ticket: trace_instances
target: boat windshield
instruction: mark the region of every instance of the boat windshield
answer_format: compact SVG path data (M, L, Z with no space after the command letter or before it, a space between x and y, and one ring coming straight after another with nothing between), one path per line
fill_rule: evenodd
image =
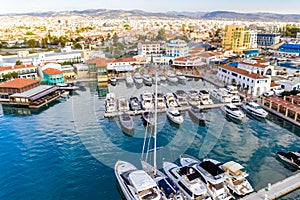
M171 112L171 115L175 117L177 117L181 116L180 113L176 112L175 113Z
M238 111L239 109L235 107L230 107L229 109L233 111Z

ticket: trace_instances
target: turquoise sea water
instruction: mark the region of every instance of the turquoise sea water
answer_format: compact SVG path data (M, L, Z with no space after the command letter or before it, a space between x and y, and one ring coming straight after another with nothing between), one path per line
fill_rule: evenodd
M142 91L154 89L149 87L136 88L136 87L129 88L123 83L107 89L98 89L94 83L87 83L85 89L77 91L70 99L56 101L41 110L32 110L8 107L3 107L3 113L0 117L0 200L24 199L121 199L117 186L113 168L114 164L118 159L130 161L138 167L142 148L145 128L139 115L134 117L135 125L134 135L130 137L124 134L121 130L117 119L107 119L103 117L104 111L104 98L108 90L114 92L119 96L139 95ZM175 162L179 155L185 153L192 155L198 158L210 157L223 162L234 160L245 166L250 175L249 179L257 190L297 172L276 158L276 151L294 151L300 149L300 129L274 116L270 116L266 121L259 121L255 119L248 118L241 124L225 119L219 108L206 111L206 126L199 126L192 121L187 113L183 113L185 120L182 126L174 126L163 113L158 116L158 166L161 166L163 160ZM213 85L199 81L186 82L186 85L173 85L163 84L159 86L159 91L173 91L179 88L187 90L192 88L199 89L204 87L212 89ZM300 191L298 190L281 199L300 199Z

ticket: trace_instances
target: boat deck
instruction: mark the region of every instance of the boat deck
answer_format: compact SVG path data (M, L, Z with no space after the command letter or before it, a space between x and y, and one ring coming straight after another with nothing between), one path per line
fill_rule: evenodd
M271 200L276 199L285 195L300 188L300 173L297 173L287 178L272 185L271 186L270 188L263 188L260 190L254 193L252 193L244 197L243 200L261 200L259 199L267 200Z
M205 109L218 108L228 103L220 103L220 104L202 105L201 105L197 108L201 109ZM123 111L117 111L119 112L105 113L104 116L105 117L107 118L116 117L125 112ZM147 111L145 110L139 110L137 111L126 111L127 114L132 115L139 115ZM176 108L180 111L186 111L190 109L192 107L190 106L185 106L181 107ZM166 109L157 109L157 112L160 113L166 112ZM234 103L234 105L239 106L243 105L241 104L243 103Z

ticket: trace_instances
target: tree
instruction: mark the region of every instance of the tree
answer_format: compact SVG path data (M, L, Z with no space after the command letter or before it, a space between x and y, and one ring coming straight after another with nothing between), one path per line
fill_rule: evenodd
M2 78L6 80L10 80L12 77L13 76L9 73L7 74L2 75Z
M29 48L33 48L37 46L38 42L36 40L32 39L31 39L26 42Z
M22 61L18 60L16 61L16 65L22 65L24 63Z
M130 30L131 28L129 24L125 24L124 26L125 30Z
M182 24L182 31L185 31L186 29L187 24L186 26L186 24Z
M159 40L165 40L166 38L165 30L166 29L162 28L158 30L158 33L156 39Z
M117 43L119 38L116 32L115 32L112 38L113 39L113 43L116 44Z
M64 48L66 45L67 40L65 36L60 36L59 38L59 42L61 47Z
M11 73L11 75L14 79L17 78L18 78L18 73L14 71L14 72Z

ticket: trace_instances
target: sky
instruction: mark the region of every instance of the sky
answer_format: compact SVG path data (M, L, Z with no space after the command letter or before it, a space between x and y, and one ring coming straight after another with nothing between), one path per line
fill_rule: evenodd
M57 11L74 10L97 9L113 9L132 10L137 9L152 12L181 11L198 11L207 12L219 10L225 11L246 12L268 12L286 14L300 14L300 0L104 0L39 0L35 1L31 0L30 1L22 0L2 0L0 8L0 14L15 13L40 12L45 11Z

